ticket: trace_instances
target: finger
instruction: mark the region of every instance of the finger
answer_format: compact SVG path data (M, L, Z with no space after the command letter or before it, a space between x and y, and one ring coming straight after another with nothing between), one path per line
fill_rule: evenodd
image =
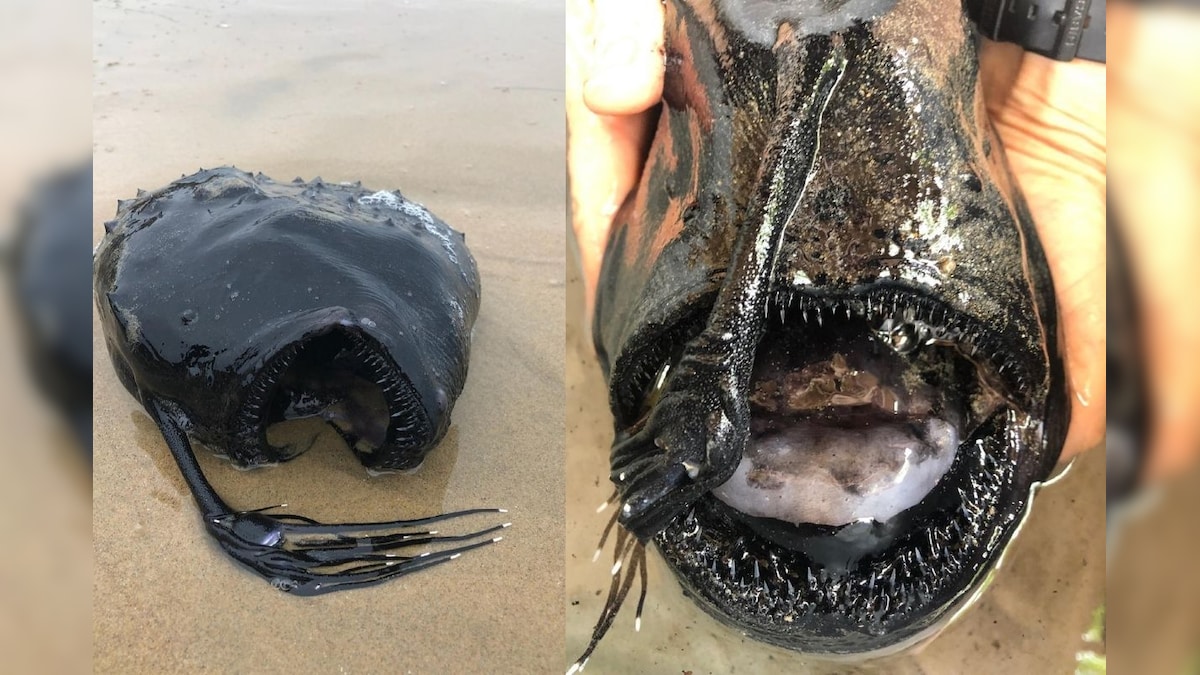
M638 2L601 0L598 7L585 0L569 0L567 4L567 39L566 106L568 130L567 154L573 231L585 288L588 316L605 245L614 216L638 179L644 149L652 127L652 112L633 114L597 114L585 100L585 89L597 61L594 55L599 51L617 53L617 49L597 48L597 44L610 45L624 29L627 38L634 39L633 32L622 24L651 29L651 42L661 44L662 16L656 0ZM626 113L653 105L661 88L661 60L660 56L656 63L634 79L635 96L625 96L622 102L604 92L610 88L601 73L627 72L629 66L614 69L596 68L595 85L597 109L603 112ZM622 6L632 12L628 17L619 14ZM634 18L648 15L650 20Z
M593 7L591 60L584 89L584 101L593 112L603 115L629 115L642 112L656 104L661 97L663 78L663 9L659 0L597 0Z
M653 120L650 113L618 117L596 115L589 112L569 118L568 168L572 202L572 217L582 270L590 301L600 269L603 253L614 216L637 182L643 159L643 149L652 129Z

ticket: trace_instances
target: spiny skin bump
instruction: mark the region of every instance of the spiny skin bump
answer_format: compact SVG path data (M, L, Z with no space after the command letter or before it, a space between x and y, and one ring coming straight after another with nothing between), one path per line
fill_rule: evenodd
M443 437L466 376L471 332L480 300L478 271L461 235L398 193L372 192L355 185L295 181L283 184L230 167L187 175L164 188L123 202L95 256L95 295L110 356L124 386L144 403L148 394L175 401L187 417L191 435L247 467L289 458L264 442L269 394L300 348L324 334L343 333L363 374L381 382L394 420L385 446L359 457L372 470L413 469Z
M610 473L621 499L620 523L643 541L654 541L688 593L713 616L762 641L811 653L862 654L909 643L939 625L981 585L1020 524L1033 483L1045 479L1058 459L1069 418L1053 286L1040 242L982 102L973 36L959 4L920 0L841 3L757 3L735 0L674 0L666 4L666 72L663 107L638 190L618 213L605 254L597 291L594 341L609 387L616 428ZM869 546L838 559L850 527L784 526L740 514L710 494L731 477L746 448L752 412L748 402L757 349L765 334L796 330L807 339L867 324L902 348L934 350L950 375L936 383L971 416L952 467L922 502L872 531ZM797 364L805 365L806 344L796 344Z

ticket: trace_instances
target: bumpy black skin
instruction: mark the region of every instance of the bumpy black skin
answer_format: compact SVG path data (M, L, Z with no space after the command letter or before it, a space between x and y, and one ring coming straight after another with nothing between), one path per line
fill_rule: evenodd
M7 267L10 274L28 362L39 386L66 416L80 446L90 458L92 443L91 379L92 353L90 336L91 314L88 290L90 276L87 264L87 232L91 222L92 168L90 162L45 180L21 207Z
M183 177L162 189L122 203L95 257L95 295L110 356L124 386L147 406L151 396L173 403L184 414L189 434L247 467L288 459L266 444L261 400L276 356L316 336L340 330L359 338L395 372L413 429L362 459L372 469L409 469L418 465L447 432L452 407L466 379L471 329L479 309L479 273L461 235L423 210L407 212L387 207L360 187L314 182L282 184L232 168L218 168Z
M1053 288L1043 251L982 104L974 40L958 3L936 0L830 3L675 0L666 4L666 77L662 111L639 188L617 219L605 255L597 293L594 338L610 388L617 429L611 475L622 497L621 524L644 540L653 538L684 586L712 615L759 639L804 652L866 653L915 639L936 624L980 584L1018 525L1032 483L1045 478L1058 459L1068 420ZM850 577L832 575L766 543L738 522L708 492L732 475L748 439L747 391L756 348L773 314L787 308L905 311L949 327L996 371L1011 399L1007 412L979 430L979 457L963 452L948 476L966 491L960 499L948 486L930 500L962 500L961 514L922 514L892 559L869 559ZM684 351L654 409L640 422L639 401L647 379L678 344Z

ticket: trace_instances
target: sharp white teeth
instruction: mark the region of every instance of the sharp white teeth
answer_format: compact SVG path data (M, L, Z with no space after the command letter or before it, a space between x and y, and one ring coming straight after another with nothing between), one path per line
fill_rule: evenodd
M683 461L681 463L689 477L694 481L699 475L700 469L699 465L691 462Z
M661 389L671 368L670 363L666 363L661 369L656 380L655 389ZM621 479L623 481L623 474Z
M818 309L817 312L817 322L819 326L823 326L823 317L822 313L820 309Z

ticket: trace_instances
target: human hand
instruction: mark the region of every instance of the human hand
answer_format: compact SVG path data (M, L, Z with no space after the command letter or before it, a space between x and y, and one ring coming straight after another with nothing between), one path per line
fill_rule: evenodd
M573 222L590 314L592 297L613 216L639 178L643 149L652 134L654 119L649 111L661 98L663 75L663 9L657 0L567 0L566 106L568 129L567 159Z
M1017 45L984 40L980 53L980 76L985 102L1035 222L1054 280L1073 415L1062 455L1064 459L1102 444L1104 438L1106 403L1106 256L1106 65L1082 60L1060 62L1025 51Z
M1100 445L1103 438L1106 389L1105 364L1105 66L1086 62L1061 63L1023 52L1019 47L987 42L981 54L981 75L985 99L1038 227L1055 282L1072 400L1072 420L1063 454L1065 458ZM638 179L642 154L655 120L647 113L661 98L663 71L663 12L658 0L568 1L567 115L568 119L568 162L574 226L589 308L613 216Z

